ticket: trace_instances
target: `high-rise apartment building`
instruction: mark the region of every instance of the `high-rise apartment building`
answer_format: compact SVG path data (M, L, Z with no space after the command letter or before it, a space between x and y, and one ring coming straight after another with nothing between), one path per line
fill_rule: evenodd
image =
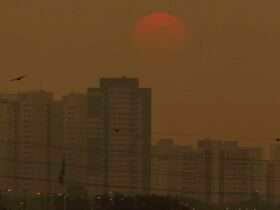
M151 90L146 88L140 88L138 79L131 79L123 77L124 78L103 78L100 82L100 88L90 88L88 91L88 149L90 150L88 159L90 164L88 173L92 183L96 190L99 185L99 190L135 193L143 193L149 191L150 181L150 165L151 119Z
M59 178L63 165L62 166L63 162L64 155L63 157L64 148L63 139L64 141L63 135L64 137L64 127L63 108L63 104L61 100L56 100L52 103L51 107L50 122L50 137L49 150L50 158L49 156L50 176L51 184L50 189L50 193L53 194L57 193L61 193L64 191L63 186L59 182Z
M20 93L18 96L18 132L17 153L16 157L17 167L17 176L21 179L18 183L18 190L20 191L37 192L44 193L49 191L49 175L50 171L49 160L50 155L48 150L50 141L50 109L52 101L52 94L44 91L35 91L33 92Z
M0 190L3 191L15 189L17 181L16 176L16 162L17 130L18 122L17 124L18 107L16 95L0 95L0 166L1 164L0 171L0 181L1 185Z
M253 148L240 147L236 141L218 141L207 139L199 142L198 145L198 149L204 154L206 163L205 162L206 196L206 201L214 203L227 203L238 202L250 199L256 192L264 199L266 195L266 163L263 159L263 152L262 148Z
M183 178L182 191L181 195L186 197L191 198L198 200L205 201L207 200L208 192L208 188L205 186L208 186L209 180L209 176L208 163L206 159L205 153L199 151L194 148L191 149L186 151L185 151L183 155L183 175L182 173Z
M261 148L252 148L240 147L242 148L224 150L222 154L222 175L221 190L222 192L221 197L221 201L225 203L230 203L239 202L243 200L247 200L252 199L256 192L262 199L266 199L266 172L267 174L266 166L267 168L266 162L263 158L263 152Z
M62 192L61 186L59 186L58 181L59 172L61 168L63 131L62 122L63 118L62 113L62 107L60 103L52 101L52 94L44 91L34 91L17 94L8 94L0 96L0 128L1 160L0 174L1 192L6 191L16 193L29 193L29 196L47 193Z
M187 146L183 146L175 145L173 141L169 139L164 139L152 147L151 187L153 193L160 194L177 195L197 199L206 202L223 204L236 203L250 199L257 193L260 197L264 199L267 191L266 187L267 167L266 163L263 159L263 152L261 148L247 147L243 147L239 146L237 141L225 141L206 139L198 141L197 149Z
M267 183L267 197L269 201L275 204L279 204L280 202L280 144L272 144L270 147L270 159L268 164Z
M220 190L220 183L221 179L220 174L220 165L221 167L220 160L221 142L216 140L211 140L205 139L207 140L202 140L198 142L198 148L202 153L204 157L203 161L205 168L204 172L205 186L205 193L206 191L205 197L207 202L217 203L219 202Z
M192 148L188 146L179 146L174 143L173 139L161 139L158 143L152 146L151 155L151 192L155 194L166 195L181 195L183 191L184 183L184 155L192 150Z
M70 94L55 102L51 93L40 91L33 91L11 95L1 95L0 112L0 142L2 151L1 156L0 179L3 190L10 189L16 192L39 193L63 193L62 185L59 182L59 176L62 169L62 163L65 154L66 167L65 178L65 183L69 184L72 182L86 182L86 140L85 136L86 124L86 96L81 94Z
M65 182L70 184L71 182L74 183L78 182L80 183L86 181L86 169L87 165L86 160L87 156L86 151L86 120L87 102L85 94L72 93L63 97L62 101L63 111L63 140L65 160L66 167L65 172Z

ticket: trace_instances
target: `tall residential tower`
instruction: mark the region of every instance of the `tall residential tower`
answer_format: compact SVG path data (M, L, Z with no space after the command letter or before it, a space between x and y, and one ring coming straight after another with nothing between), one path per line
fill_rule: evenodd
M90 88L88 91L88 140L89 158L88 162L90 163L88 172L91 181L97 191L115 191L127 193L145 193L149 191L150 181L150 157L151 135L151 90L147 88L140 88L138 79L131 79L123 77L124 78L111 78L101 79L100 84L100 88Z

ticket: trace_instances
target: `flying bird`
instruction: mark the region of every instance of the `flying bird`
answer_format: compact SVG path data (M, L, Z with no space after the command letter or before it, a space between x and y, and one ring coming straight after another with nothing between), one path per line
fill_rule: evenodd
M19 81L27 77L25 76L27 75L21 75L21 76L11 79L10 82Z

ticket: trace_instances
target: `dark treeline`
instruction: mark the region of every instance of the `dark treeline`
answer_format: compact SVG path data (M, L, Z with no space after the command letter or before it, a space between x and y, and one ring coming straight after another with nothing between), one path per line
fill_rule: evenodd
M117 193L118 194L108 195L110 194L97 195L92 203L89 200L80 198L72 199L67 200L67 210L88 210L92 209L97 210L280 210L280 205L273 205L266 201L253 199L236 204L214 205L210 205L204 202L188 198L181 198L168 196L148 195L125 195ZM63 206L63 199L60 199L60 205L57 206L56 210L61 210Z
M77 187L68 188L67 192L67 196L65 200L63 195L47 197L43 195L32 198L27 196L29 195L16 197L12 194L10 194L10 198L1 195L0 210L280 210L280 205L273 205L267 201L261 199L258 195L254 196L249 200L240 203L220 205L209 205L208 203L193 199L180 196L176 197L169 196L149 195L129 195L118 193L116 193L97 195L93 197L89 196L86 191L82 187L76 186Z

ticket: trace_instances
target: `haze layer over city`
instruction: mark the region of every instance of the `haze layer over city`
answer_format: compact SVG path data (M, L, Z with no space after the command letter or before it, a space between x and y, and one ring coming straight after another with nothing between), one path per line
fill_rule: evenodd
M276 1L265 3L260 1L246 2L240 0L225 2L221 0L209 1L186 1L146 0L133 2L124 0L118 1L94 1L84 0L77 2L63 0L55 1L39 0L41 1L28 0L23 3L15 1L2 1L1 6L1 82L0 86L2 90L26 90L42 88L52 91L59 96L71 91L83 91L89 86L97 84L99 77L123 76L140 78L143 85L153 89L153 129L159 133L155 138L167 136L176 137L176 141L183 144L201 137L209 136L218 138L237 139L247 144L266 144L279 135L279 80L277 52L279 45L279 14L277 9L280 4ZM166 53L162 50L155 52L145 51L149 56L144 57L135 46L133 35L136 26L142 18L157 12L168 12L183 22L186 29L186 39L182 45L182 49L166 58ZM7 79L23 73L29 75L29 79L15 86L7 82ZM173 122L171 127L169 121Z
M280 204L280 130L279 61L278 57L280 29L279 2L205 0L139 0L135 1L121 0L96 1L88 0L28 0L24 1L11 0L0 2L0 60L0 111L0 210L82 210L249 210L278 209Z

